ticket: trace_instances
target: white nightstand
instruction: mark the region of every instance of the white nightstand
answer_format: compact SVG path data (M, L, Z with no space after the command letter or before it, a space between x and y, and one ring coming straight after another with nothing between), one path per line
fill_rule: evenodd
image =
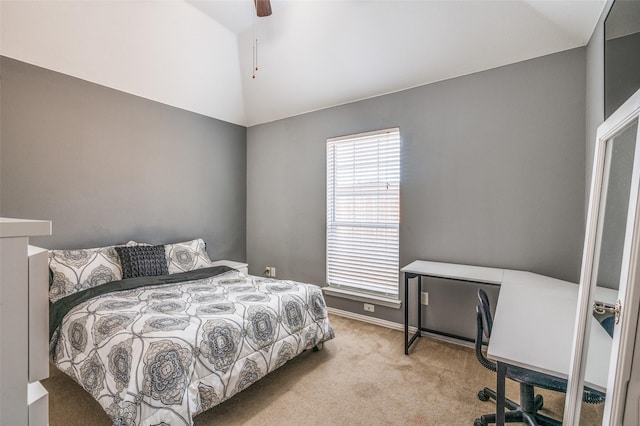
M212 266L218 266L223 265L228 266L248 275L248 264L246 263L228 260L218 260L212 262Z

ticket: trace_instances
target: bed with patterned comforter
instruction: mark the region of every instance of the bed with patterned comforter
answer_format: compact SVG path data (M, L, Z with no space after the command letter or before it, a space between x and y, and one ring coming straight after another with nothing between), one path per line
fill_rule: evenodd
M305 350L310 349L334 337L321 290L315 285L245 275L226 267L214 267L164 276L123 279L73 294L52 304L50 311L51 359L59 369L69 375L97 400L116 425L192 425L192 417L238 393Z

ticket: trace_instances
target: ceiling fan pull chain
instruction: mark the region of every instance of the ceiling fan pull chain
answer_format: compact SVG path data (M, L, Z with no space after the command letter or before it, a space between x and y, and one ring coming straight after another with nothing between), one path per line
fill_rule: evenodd
M252 78L255 79L256 77L257 63L257 48L256 25L256 17L254 14L252 20L253 21L252 28L253 43L252 50L252 59L253 63L252 70Z
M253 63L252 76L254 80L256 77L256 73L259 69L258 62L258 38L256 34L256 17L263 17L270 16L272 12L270 2L270 0L254 0L254 4L256 9L256 13L253 17Z

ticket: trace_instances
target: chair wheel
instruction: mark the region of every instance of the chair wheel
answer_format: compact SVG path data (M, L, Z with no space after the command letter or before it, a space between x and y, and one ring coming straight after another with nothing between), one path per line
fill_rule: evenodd
M474 426L487 426L485 422L484 422L479 418L474 420Z
M483 401L487 401L490 399L488 395L483 391L485 390L480 390L477 395L479 400ZM479 421L479 420L480 419L476 420Z
M543 406L544 404L544 400L542 395L536 395L535 398L534 402L535 408L536 411L540 410Z

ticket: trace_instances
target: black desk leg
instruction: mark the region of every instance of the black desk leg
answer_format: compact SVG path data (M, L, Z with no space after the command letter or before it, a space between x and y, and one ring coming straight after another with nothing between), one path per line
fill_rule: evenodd
M504 426L505 422L505 389L506 371L507 365L501 362L497 362L497 374L496 397L496 426Z
M404 282L405 299L404 302L404 324L405 346L404 350L406 355L408 355L410 347L413 343L421 334L421 324L422 320L421 313L421 303L422 281L421 275L413 273L406 272ZM418 278L418 325L417 330L410 338L409 335L409 280L414 278Z
M405 297L404 304L404 338L405 346L404 351L405 355L408 355L409 343L408 331L409 329L409 322L408 318L409 314L408 303L409 297L408 299L409 273L404 273L404 299Z
M422 320L422 307L421 303L422 285L422 277L423 276L419 275L417 277L418 281L417 290L418 290L417 297L417 306L418 310L417 317L418 324L417 325L418 330L417 331L418 335L421 336Z

